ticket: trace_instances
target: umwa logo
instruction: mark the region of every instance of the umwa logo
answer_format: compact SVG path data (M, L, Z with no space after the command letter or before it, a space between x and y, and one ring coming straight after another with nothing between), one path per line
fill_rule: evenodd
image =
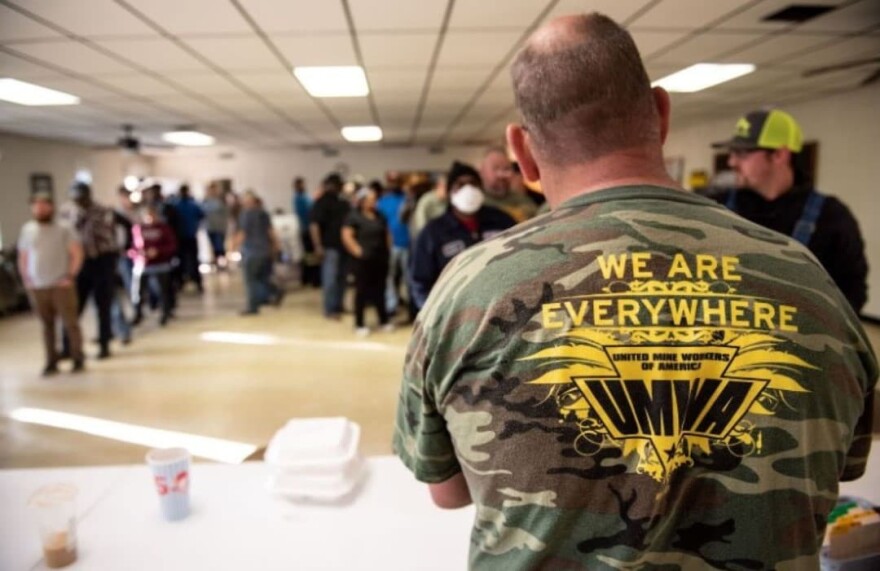
M695 455L713 455L721 449L739 456L762 454L762 416L772 416L785 407L795 410L793 395L807 392L798 378L804 370L816 368L789 351L788 334L798 333L797 308L768 298L753 297L737 290L743 281L737 257L678 253L671 257L646 251L596 257L597 272L608 284L593 293L545 302L536 318L544 333L535 352L521 359L534 365L535 377L528 384L546 386L558 406L562 422L575 423L578 433L572 444L577 455L591 456L606 448L620 448L623 459L637 471L662 482L680 467L692 465Z
M682 439L710 441L724 439L731 433L769 382L761 379L727 378L724 373L737 353L737 348L723 347L618 346L604 348L617 376L576 377L572 379L610 436L616 440L638 439L649 443L664 472L668 474L673 466L680 447L691 443Z
M662 337L651 332L646 335L639 331L627 335L628 345L621 345L621 331L571 330L559 335L555 346L540 350L524 359L535 363L540 374L529 384L548 387L550 397L557 403L562 421L575 423L579 432L573 444L578 455L591 456L605 448L619 448L624 458L634 458L636 471L663 482L679 467L692 465L695 454L712 455L721 448L742 457L762 452L762 435L756 420L763 416L774 416L782 408L793 408L792 395L808 392L796 378L800 370L816 368L794 355L778 349L785 340L765 333L728 331L714 337L714 331L682 331L670 328L662 332L666 344L651 343L648 338ZM701 344L676 343L671 339L684 334Z

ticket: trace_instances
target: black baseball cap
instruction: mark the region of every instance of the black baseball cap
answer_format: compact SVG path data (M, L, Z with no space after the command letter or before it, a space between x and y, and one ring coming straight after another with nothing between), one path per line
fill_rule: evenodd
M736 125L734 136L729 140L712 144L713 148L724 148L732 150L753 150L762 149L773 150L787 147L792 153L799 153L803 146L803 138L801 128L791 115L778 109L765 109L751 112L740 118Z

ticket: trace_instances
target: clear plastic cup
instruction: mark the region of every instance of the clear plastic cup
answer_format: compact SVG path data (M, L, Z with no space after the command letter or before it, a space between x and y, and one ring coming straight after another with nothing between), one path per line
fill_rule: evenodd
M190 469L190 454L185 448L170 448L168 449L152 449L146 455L146 461L152 470L154 481L159 498L162 516L168 521L178 521L186 518L190 512L190 497L189 493Z
M77 559L76 524L76 506L75 502L78 490L74 485L58 483L45 486L37 490L30 498L28 504L36 515L46 566L50 568L61 568L74 563Z

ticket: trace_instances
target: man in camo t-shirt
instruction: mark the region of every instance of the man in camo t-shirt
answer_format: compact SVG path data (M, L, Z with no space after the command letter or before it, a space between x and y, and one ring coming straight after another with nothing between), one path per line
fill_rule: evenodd
M446 269L419 318L407 356L394 440L395 451L443 508L476 503L470 562L475 569L817 569L822 534L841 481L862 475L870 446L870 400L878 374L877 362L854 313L815 258L794 240L752 224L710 201L678 189L665 173L661 150L670 117L669 95L651 86L630 36L612 21L596 14L556 19L533 35L512 66L513 83L523 124L508 127L508 139L526 178L541 181L553 210L459 255Z

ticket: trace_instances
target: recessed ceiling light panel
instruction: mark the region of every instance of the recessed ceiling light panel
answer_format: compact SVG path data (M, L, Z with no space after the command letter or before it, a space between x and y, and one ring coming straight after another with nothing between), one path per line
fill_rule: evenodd
M371 125L369 126L351 126L343 127L341 131L342 134L345 139L350 142L369 142L378 141L383 138L383 133L381 128L377 126Z
M80 103L80 99L73 95L44 87L10 78L1 78L0 83L0 100L28 106L45 106L74 105Z
M757 68L752 64L726 64L698 63L653 82L651 86L662 87L670 92L681 93L689 93L701 91L751 73Z
M325 67L296 67L293 71L294 75L311 96L320 98L341 97L362 97L369 94L369 89L364 71L360 66L329 66Z
M187 130L164 132L161 138L165 141L176 145L185 146L194 146L198 147L205 146L210 146L215 144L215 138L209 135L197 131Z

